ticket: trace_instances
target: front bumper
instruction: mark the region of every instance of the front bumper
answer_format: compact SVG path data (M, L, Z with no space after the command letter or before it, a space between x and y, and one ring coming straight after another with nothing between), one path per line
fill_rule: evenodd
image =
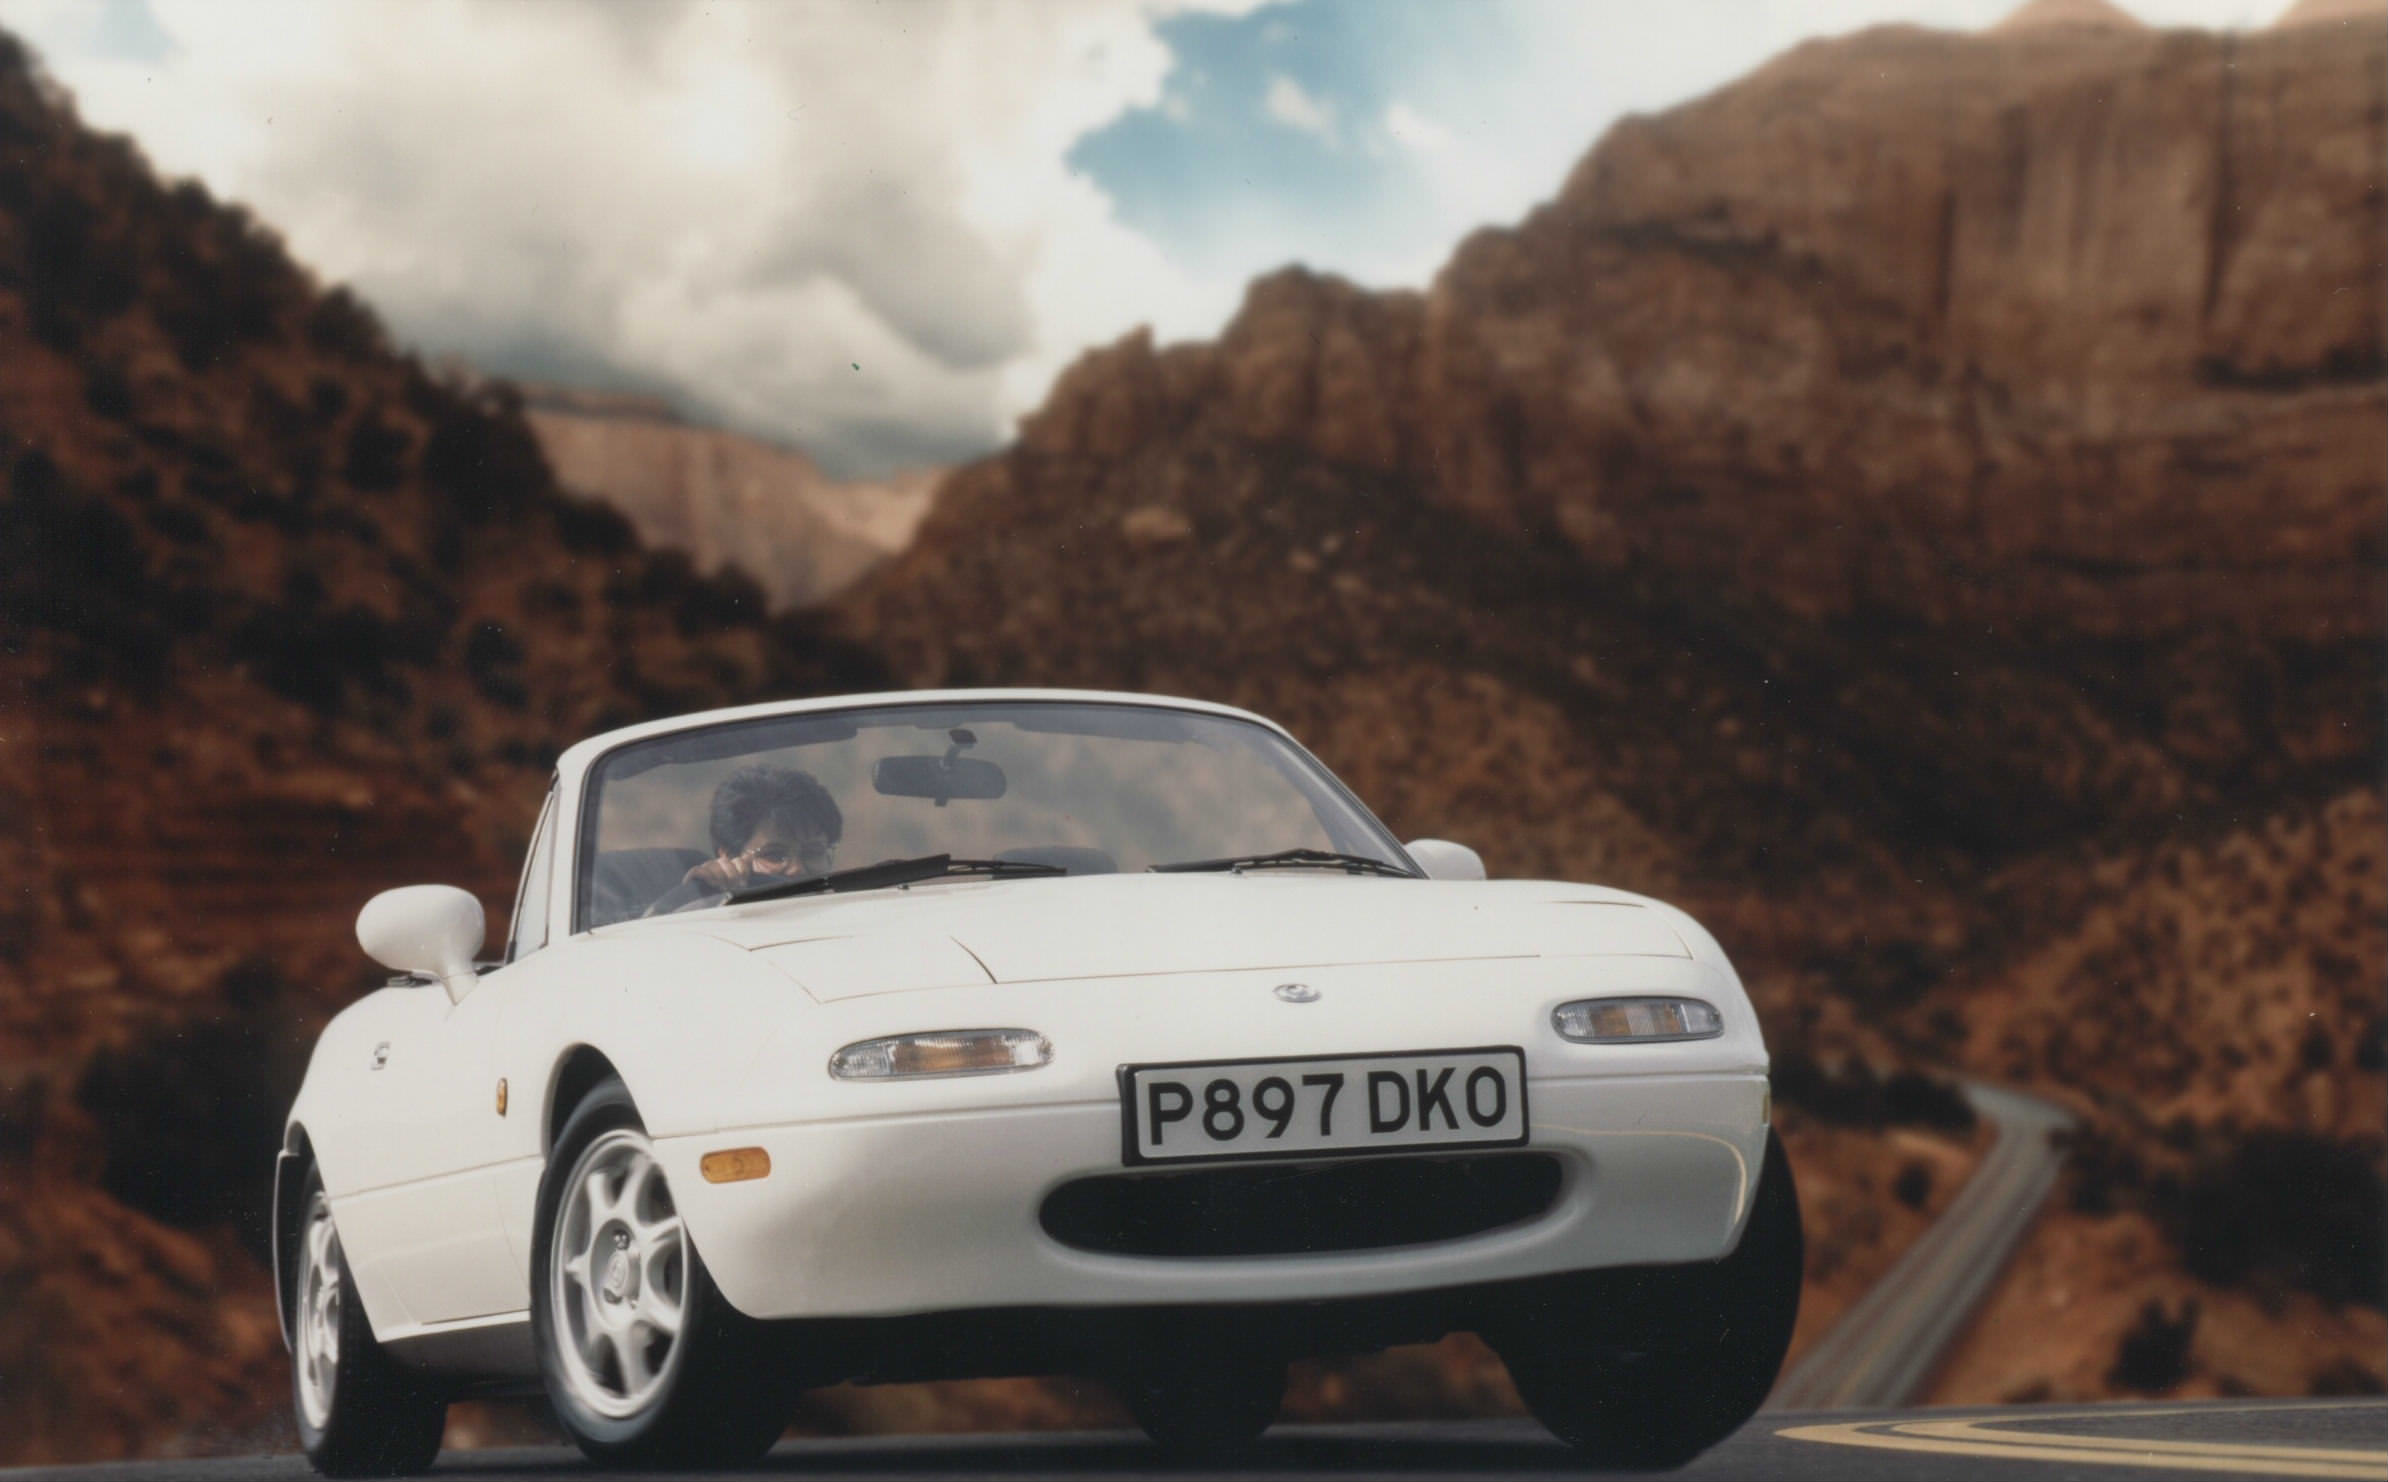
M1601 1268L1716 1260L1736 1244L1765 1151L1766 1078L1747 1072L1530 1077L1531 1150L1552 1155L1563 1169L1558 1198L1542 1216L1478 1236L1388 1249L1256 1257L1153 1257L1098 1254L1059 1243L1040 1226L1039 1208L1052 1189L1070 1180L1121 1171L1121 1126L1117 1099L981 1110L939 1110L665 1138L656 1143L676 1200L715 1282L734 1307L755 1318L880 1317L986 1307L1133 1307L1301 1302L1423 1291ZM773 1172L759 1181L709 1185L697 1167L706 1151L756 1145L769 1151Z

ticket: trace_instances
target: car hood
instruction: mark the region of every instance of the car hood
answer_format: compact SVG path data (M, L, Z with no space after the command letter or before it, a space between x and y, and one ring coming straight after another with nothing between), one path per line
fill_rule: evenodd
M1442 882L1278 871L1236 875L1127 875L1005 881L963 881L763 903L607 928L606 933L663 930L703 933L766 957L818 999L987 984L1381 963L1551 956L1690 956L1682 938L1641 898L1598 888L1537 882Z

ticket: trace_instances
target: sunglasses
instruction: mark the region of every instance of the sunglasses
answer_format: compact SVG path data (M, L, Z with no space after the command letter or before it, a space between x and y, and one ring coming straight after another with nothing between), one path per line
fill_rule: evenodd
M808 842L798 845L767 844L750 851L745 858L756 864L775 869L784 869L792 865L799 865L808 870L818 870L828 865L833 857L834 846L824 842Z

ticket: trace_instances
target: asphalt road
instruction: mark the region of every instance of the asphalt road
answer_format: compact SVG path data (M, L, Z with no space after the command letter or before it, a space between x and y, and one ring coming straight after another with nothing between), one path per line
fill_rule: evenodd
M1901 1407L1920 1395L1945 1350L1961 1332L2054 1187L2062 1159L2049 1134L2072 1124L2071 1114L2048 1102L2007 1090L1971 1084L1966 1092L1975 1109L1998 1129L1991 1150L1942 1215L1774 1388L1769 1408L1787 1411Z
M1925 1477L1953 1482L2121 1482L2213 1476L2388 1479L2388 1400L2336 1402L2243 1402L1764 1415L1677 1475L1688 1478L1874 1482ZM1575 1457L1530 1423L1512 1421L1337 1427L1279 1427L1247 1462L1227 1469L1171 1467L1141 1437L1118 1433L960 1437L914 1437L785 1443L760 1465L735 1476L964 1482L1032 1477L1111 1479L1349 1475L1377 1478L1585 1476ZM11 1480L52 1477L73 1482L295 1482L312 1474L295 1454L266 1457L0 1472ZM449 1455L434 1474L485 1482L590 1474L576 1453L555 1449L522 1449Z

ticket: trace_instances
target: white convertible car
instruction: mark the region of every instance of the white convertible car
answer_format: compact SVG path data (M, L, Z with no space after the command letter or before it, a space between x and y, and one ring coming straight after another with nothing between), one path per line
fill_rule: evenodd
M1787 1346L1801 1284L1797 1196L1769 1119L1768 1055L1737 975L1708 933L1666 904L1599 886L1487 879L1472 851L1440 840L1402 844L1280 727L1218 705L1120 694L980 690L774 704L636 725L567 750L530 846L503 955L485 962L481 905L444 885L385 892L358 919L360 945L399 975L322 1032L276 1165L276 1270L302 1440L327 1474L398 1474L431 1464L451 1397L538 1387L588 1455L615 1464L734 1464L769 1448L805 1386L1066 1371L1104 1378L1156 1442L1193 1453L1249 1444L1277 1414L1288 1359L1483 1333L1534 1412L1555 1433L1612 1465L1675 1466L1737 1427L1763 1399Z

